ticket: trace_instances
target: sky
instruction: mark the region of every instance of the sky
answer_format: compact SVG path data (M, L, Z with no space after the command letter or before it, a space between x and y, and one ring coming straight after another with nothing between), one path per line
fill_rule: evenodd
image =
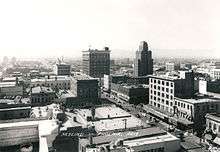
M130 57L134 56L140 41L147 41L154 56L187 56L220 57L220 0L0 0L0 56L32 57L49 56L66 56L81 57L82 50L86 50L90 47L100 49L107 45L112 51L112 56L121 57Z

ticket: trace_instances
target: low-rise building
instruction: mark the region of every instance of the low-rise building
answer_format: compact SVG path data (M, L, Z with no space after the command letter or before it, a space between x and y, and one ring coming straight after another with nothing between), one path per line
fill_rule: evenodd
M28 104L0 104L0 120L18 119L22 118L26 118L30 117L31 110L31 106Z
M146 105L145 108L148 112L162 120L174 125L181 129L185 130L189 130L191 129L201 135L205 128L205 116L207 113L211 113L215 112L219 113L220 111L220 98L215 97L211 96L201 95L199 95L193 99L187 99L177 98L175 97L173 101L170 101L166 100L163 104L162 100L158 102L153 102L156 104L150 105Z
M21 95L22 97L23 93L23 86L18 84L17 82L0 82L0 96L16 96Z
M22 145L29 145L31 150L35 151L44 152L49 152L49 149L52 149L53 145L53 142L58 134L58 128L57 121L55 120L50 120L30 119L13 119L15 120L11 120L0 123L0 149L4 151L8 151L8 149L15 149L12 151L20 151L20 148L22 148ZM39 143L37 147L39 148L32 147L34 146L30 143Z
M155 128L148 128L144 129L127 131L115 133L104 135L80 139L79 144L79 152L103 152L107 151L112 152L124 152L128 151L141 152L149 152L153 151L162 152L175 152L180 150L180 140L174 136L158 128L153 127Z
M31 91L30 96L31 94L31 104L34 105L44 105L50 103L52 103L56 96L55 91L54 91L49 87L38 86L31 89Z
M44 78L31 79L30 86L31 87L41 86L50 87L54 90L59 90L57 89L66 90L70 90L71 82L70 83L71 78L68 76L48 76Z

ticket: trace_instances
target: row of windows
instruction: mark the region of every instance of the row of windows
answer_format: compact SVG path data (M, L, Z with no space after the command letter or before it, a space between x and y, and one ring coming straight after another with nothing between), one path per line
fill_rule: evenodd
M49 102L55 99L52 97L45 98L37 97L33 97L32 100L33 103L39 102L37 103L42 102Z
M218 104L210 104L212 105L207 105L197 106L196 109L197 111L201 111L199 110L203 111L216 110L217 112L218 108ZM200 109L200 107L201 107L201 108Z
M155 84L159 84L173 87L174 85L174 83L172 82L163 80L150 78L150 82Z
M192 109L192 105L187 104L182 102L176 101L175 100L175 105L182 108L187 108L187 110Z
M154 101L156 101L160 103L165 104L169 106L173 106L173 102L171 101L166 100L162 99L160 100L160 98L158 98L159 100L156 100L156 98L154 98Z
M165 111L167 111L171 113L173 112L173 109L168 107L169 106L162 105L162 104L150 101L150 104L153 106Z
M220 125L217 125L217 124L213 122L214 123L210 122L206 125L208 125L208 128L213 130L214 131L220 132ZM217 129L218 127L218 131Z
M174 99L173 95L171 95L159 92L154 91L154 99L155 97L156 96L159 96L158 99L159 98L159 101L160 99L159 97L166 98L167 99L173 100ZM150 94L151 100L153 98L152 93L152 89L151 92L151 96Z
M162 86L152 85L153 84L150 85L151 89L154 89L167 92L167 93L171 92L169 93L173 93L173 89L171 88L166 88Z

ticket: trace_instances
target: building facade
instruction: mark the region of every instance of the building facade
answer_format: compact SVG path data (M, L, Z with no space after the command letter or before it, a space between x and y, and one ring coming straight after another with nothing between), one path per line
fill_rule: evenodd
M70 75L71 73L71 65L63 63L58 63L60 64L56 64L55 69L55 74L58 75Z
M216 79L219 80L220 78L220 69L212 69L211 72L211 77L212 79Z
M60 89L63 90L70 90L71 82L70 83L71 78L68 76L48 76L48 77L36 79L31 79L30 87L43 86L52 88L54 90Z
M119 101L123 102L127 102L132 104L136 104L136 105L140 103L148 104L149 92L149 90L148 85L137 85L119 84L111 83L111 96Z
M82 56L83 64L83 72L88 75L95 78L103 78L105 73L106 74L109 75L110 73L110 51L108 47L105 47L104 50L99 50L95 49L95 50L90 49L87 51L83 51L83 58Z
M148 44L146 43L148 42L142 41L139 46L139 50L137 51L136 52L136 56L134 62L134 75L137 76L145 76L153 74L153 64L152 53L148 48Z
M22 96L23 94L23 86L18 84L15 82L0 82L0 96L15 96L19 95Z
M166 71L172 71L179 70L180 69L180 65L178 64L176 64L172 62L173 63L169 62L165 64Z
M99 90L98 79L90 77L90 76L84 74L76 73L75 73L73 77L71 79L71 90L73 94L74 95L79 98L84 98L97 99L99 96Z
M185 90L190 92L193 89L185 89L189 87L186 84L188 82L183 80L185 79L179 79L160 77L151 77L149 83L149 106L146 106L147 110L153 115L158 116L164 120L168 123L174 124L183 129L191 128L200 133L201 133L204 128L205 116L208 113L216 112L220 112L219 105L220 107L219 98L202 94L194 95L190 97L190 94L185 94ZM182 87L180 84L185 84ZM184 81L180 83L181 80Z
M21 105L17 104L18 105L14 104L12 105L6 105L8 106L3 108L0 106L1 107L0 110L0 120L18 119L22 118L26 118L30 117L31 108L30 105L26 105L22 104L24 105L20 104Z
M55 91L54 91L49 87L38 86L31 89L31 104L34 105L45 105L49 103L52 103L56 96Z

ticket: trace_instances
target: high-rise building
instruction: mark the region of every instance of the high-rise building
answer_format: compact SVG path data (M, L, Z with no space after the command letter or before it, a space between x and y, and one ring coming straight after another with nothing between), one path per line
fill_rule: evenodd
M95 78L103 78L105 73L106 74L109 75L110 73L110 51L108 47L105 47L104 50L99 50L95 49L95 50L90 49L86 51L83 51L83 72L88 75Z
M153 74L153 65L152 52L148 49L148 45L147 42L143 41L142 41L139 46L139 50L137 52L136 50L136 55L134 63L134 75L137 76L145 76Z

